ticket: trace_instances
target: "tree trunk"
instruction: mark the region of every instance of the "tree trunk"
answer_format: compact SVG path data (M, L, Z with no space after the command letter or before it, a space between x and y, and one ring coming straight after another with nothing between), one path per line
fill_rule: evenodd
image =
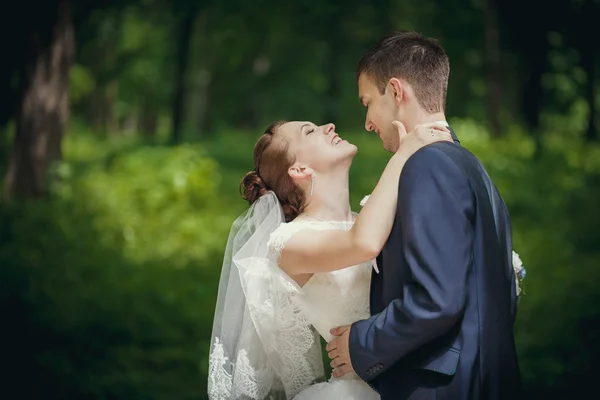
M535 157L541 156L542 145L542 141L540 129L540 113L542 108L543 94L542 78L547 69L547 57L549 45L544 31L540 30L537 34L532 34L529 49L527 56L528 63L524 80L522 86L522 105L527 126L534 139L535 147Z
M588 32L594 24L594 19L597 14L593 0L586 0L582 8L582 19L580 22L580 34L578 38L578 44L580 49L581 63L583 69L586 75L585 98L589 107L588 122L586 136L587 141L596 141L599 139L596 125L596 76L596 55L598 46L595 40L589 40Z
M17 96L17 89L18 76L17 71L22 62L24 55L23 50L25 41L23 40L24 30L20 24L8 23L8 19L14 20L14 15L22 12L19 8L24 8L23 5L16 5L12 4L4 10L4 23L0 25L0 37L3 38L2 47L4 54L11 55L3 58L0 64L0 129L5 128L14 117L16 112Z
M598 141L598 134L596 126L596 106L595 73L595 53L588 49L582 52L582 64L587 78L585 90L585 97L589 107L588 122L586 136L587 141Z
M186 109L190 117L190 124L195 130L197 138L202 138L211 131L211 125L214 118L210 112L212 91L215 80L215 76L220 70L217 68L219 51L222 47L222 37L216 33L214 29L210 29L209 21L216 19L211 9L201 9L198 13L193 36L196 40L192 46L190 68L193 72L192 84L190 86L192 91L190 102Z
M175 87L172 111L172 131L171 142L175 144L181 142L182 138L182 124L184 117L184 106L186 95L186 77L188 68L189 50L189 46L192 34L196 12L189 12L184 16L180 27L178 44L179 43L175 73Z
M144 101L140 112L140 118L139 125L143 138L149 140L154 138L156 133L157 126L158 120L158 112L156 108L152 106L151 102L147 101Z
M118 136L120 128L119 120L116 111L118 99L118 83L116 80L112 80L107 86L105 90L106 112L107 110L106 121L106 130L109 136Z
M105 125L106 117L106 105L104 87L96 87L91 94L89 104L87 108L87 116L91 123L91 124L95 131L100 132L104 135L106 131L106 123Z
M486 0L484 5L485 25L485 59L487 83L487 107L490 129L493 136L497 137L501 135L500 110L500 106L502 103L502 87L501 58L499 38L498 20L498 16L496 0Z
M71 15L70 0L46 0L31 16L27 39L27 52L23 69L16 123L16 133L10 162L5 182L4 199L19 198L23 199L39 197L45 193L46 174L53 163L61 158L61 140L69 116L68 103L69 72L74 56L74 34Z
M195 128L199 138L203 137L206 133L210 131L210 117L209 113L211 89L213 80L211 71L207 69L203 69L195 74L198 76L195 80L194 89L194 98L192 102L194 109L194 121L193 125Z
M119 41L122 34L123 24L123 13L114 12L111 16L111 20L114 24L114 28L111 33L107 41L103 46L103 58L98 62L102 63L104 71L108 69L110 73L103 89L103 96L105 115L104 127L108 136L116 136L119 134L120 126L117 110L117 106L119 89L117 73L118 75L118 51Z

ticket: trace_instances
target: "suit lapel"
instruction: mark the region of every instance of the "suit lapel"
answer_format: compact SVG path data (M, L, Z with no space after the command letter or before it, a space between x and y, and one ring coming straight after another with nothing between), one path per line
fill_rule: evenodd
M376 274L374 270L371 271L371 282L370 301L371 315L376 314L380 312L384 309L385 305L382 298L383 292L383 283L385 272L385 268L383 260L383 255L384 250L377 256L376 261L380 272ZM446 121L439 121L445 123L448 128L455 143L460 145L460 142L456 134Z
M383 310L382 294L383 266L383 256L381 252L376 258L377 266L378 264L379 273L376 273L372 268L371 275L370 304L371 315L376 314Z

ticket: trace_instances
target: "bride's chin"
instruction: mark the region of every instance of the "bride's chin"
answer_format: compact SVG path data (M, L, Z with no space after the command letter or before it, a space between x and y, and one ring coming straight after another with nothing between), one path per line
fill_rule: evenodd
M330 159L334 164L338 164L340 162L347 162L351 163L353 159L357 153L358 149L355 145L349 143L345 143L338 146L343 146L343 148L338 148L336 152L337 154Z
M351 149L348 151L349 155L353 157L357 154L358 150L357 146L353 144L348 144L348 145Z
M357 151L355 150L351 152L349 152L340 160L343 164L347 165L348 168L350 168L352 164L357 153Z

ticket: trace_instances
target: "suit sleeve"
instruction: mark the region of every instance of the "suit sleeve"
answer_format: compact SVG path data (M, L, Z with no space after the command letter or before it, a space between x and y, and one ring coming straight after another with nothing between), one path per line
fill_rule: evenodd
M467 275L471 262L474 232L471 221L473 214L473 193L467 177L439 147L433 145L422 149L413 155L405 166L400 179L397 222L400 221L403 238L402 248L412 275L412 282L403 286L403 296L394 300L380 313L352 325L350 333L350 354L354 370L366 381L374 379L404 356L451 329L462 316L465 304Z

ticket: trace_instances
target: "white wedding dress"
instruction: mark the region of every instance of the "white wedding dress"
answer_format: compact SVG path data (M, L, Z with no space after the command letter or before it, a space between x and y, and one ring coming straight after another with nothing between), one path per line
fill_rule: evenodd
M295 221L287 223L278 199L272 191L261 197L233 223L225 251L218 292L210 346L207 386L208 398L214 400L378 400L380 396L354 373L338 378L327 379L324 366L326 360L319 335L327 341L332 340L331 329L370 317L369 300L372 261L341 270L313 275L302 288L278 266L282 250L293 235L302 230L348 230L353 222Z
M329 342L333 337L330 333L331 329L340 326L348 325L359 320L370 318L369 301L371 271L373 267L373 262L367 262L362 264L331 272L315 274L298 291L298 295L293 299L310 324L315 328L319 335ZM310 385L303 389L295 396L293 400L315 400L319 399L342 400L376 400L381 397L356 374L352 373L340 378L332 378L325 382ZM268 245L277 261L287 241L297 232L308 229L318 230L339 229L350 229L352 222L298 221L293 221L289 223L284 223L272 233Z
M261 197L233 223L225 252L218 292L210 346L207 391L209 400L379 400L380 396L354 373L338 378L326 379L320 336L327 342L331 340L330 329L370 317L369 302L371 268L378 269L373 261L327 273L315 274L301 287L279 268L278 262L282 251L292 235L304 230L349 230L353 222L295 221L286 224L282 208L275 194L271 192ZM513 254L518 262L513 265L517 273L517 265L524 273L517 255Z

